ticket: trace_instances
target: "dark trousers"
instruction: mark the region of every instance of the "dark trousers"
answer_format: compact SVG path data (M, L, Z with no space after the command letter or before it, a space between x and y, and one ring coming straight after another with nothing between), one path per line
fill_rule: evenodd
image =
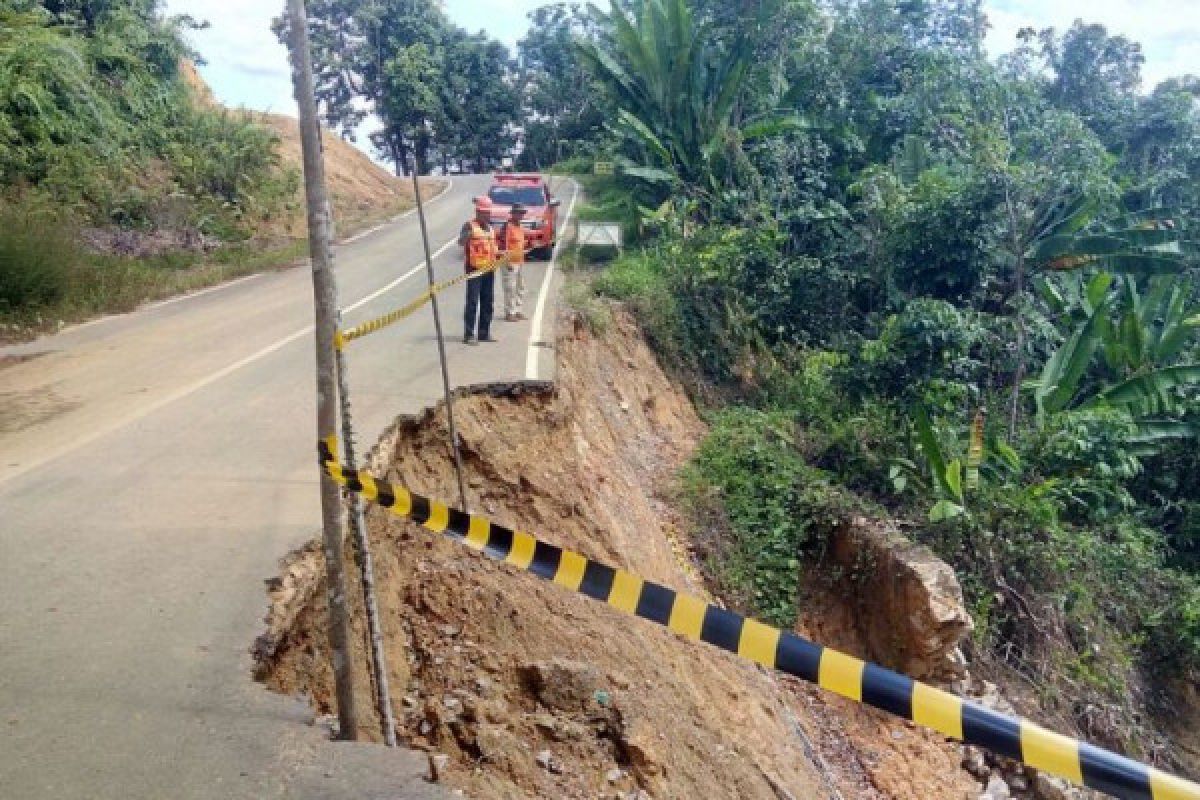
M494 308L495 272L490 272L482 276L472 279L466 282L466 301L464 317L464 335L475 335L479 338L484 339L490 337L490 329ZM476 318L478 314L478 324L476 327Z

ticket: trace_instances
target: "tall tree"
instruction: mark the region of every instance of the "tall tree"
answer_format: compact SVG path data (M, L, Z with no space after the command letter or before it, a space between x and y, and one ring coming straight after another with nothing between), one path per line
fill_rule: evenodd
M1122 153L1122 170L1131 177L1134 207L1170 206L1194 210L1200 209L1200 108L1196 102L1200 97L1200 79L1190 77L1162 82L1150 95L1138 98L1136 115L1129 127Z
M382 125L371 136L372 142L392 159L398 173L406 173L412 155L419 171L427 172L433 150L470 159L479 166L507 155L514 141L513 128L520 111L520 98L515 89L510 55L503 45L480 34L470 35L449 22L439 0L313 0L309 26L313 46L318 99L326 122L352 139L365 119L374 114ZM284 27L281 21L275 26L282 36Z
M1111 147L1117 140L1136 109L1136 94L1141 85L1141 68L1145 60L1140 45L1122 36L1110 36L1104 26L1077 21L1059 38L1050 30L1042 33L1042 55L1053 76L1046 89L1047 97L1056 107L1074 111Z
M521 99L510 54L502 43L489 39L481 33L469 34L459 29L453 29L446 39L441 85L443 114L437 139L459 157L472 163L477 171L484 171L491 165L497 164L510 153L516 139L515 129L521 115Z
M364 98L369 105L373 97L363 71L365 37L362 13L366 0L307 0L309 40L311 44L315 92L320 114L327 125L353 141L358 127L370 112L359 101ZM281 41L287 43L289 19L285 16L275 19L273 29Z
M594 18L583 11L578 3L559 2L539 8L529 14L530 30L518 44L518 62L525 107L523 165L532 168L542 168L582 151L601 136L606 120L612 115L604 91L581 60L576 45L576 39L594 37L597 32Z

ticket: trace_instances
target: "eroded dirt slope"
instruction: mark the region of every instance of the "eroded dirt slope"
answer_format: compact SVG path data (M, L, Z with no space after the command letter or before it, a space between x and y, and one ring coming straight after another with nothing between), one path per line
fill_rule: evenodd
M370 516L399 732L406 744L450 757L441 777L473 798L640 798L670 798L975 797L980 787L959 769L961 750L911 726L778 678L712 648L686 643L666 631L491 562L374 509ZM456 406L470 480L470 503L498 520L678 589L700 593L667 533L679 525L663 496L704 429L690 403L664 376L630 321L620 315L602 339L569 322L560 338L558 387L497 387L465 396ZM324 598L318 549L295 555L275 589L270 631L259 644L263 678L278 691L307 694L321 712L331 709L332 682L323 630ZM423 493L450 500L456 492L441 411L398 423L376 451L376 472ZM371 708L362 629L357 631L360 707Z

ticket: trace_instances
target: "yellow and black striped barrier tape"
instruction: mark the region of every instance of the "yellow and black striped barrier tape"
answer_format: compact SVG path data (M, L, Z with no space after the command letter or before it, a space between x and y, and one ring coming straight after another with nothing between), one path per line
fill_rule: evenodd
M508 564L617 609L666 627L681 636L710 644L751 661L816 684L829 691L1084 786L1127 800L1200 800L1200 786L1081 741L1048 730L1026 720L1002 714L887 669L819 645L790 632L786 632L569 551L382 481L364 471L352 472L341 467L328 443L319 443L321 466L341 486L384 508L496 560Z
M335 345L340 351L350 342L380 331L403 320L417 311L438 294L457 285L493 272L506 264L506 259L501 259L492 265L483 269L475 270L445 281L433 285L408 304L391 312L348 329L338 331L335 335Z

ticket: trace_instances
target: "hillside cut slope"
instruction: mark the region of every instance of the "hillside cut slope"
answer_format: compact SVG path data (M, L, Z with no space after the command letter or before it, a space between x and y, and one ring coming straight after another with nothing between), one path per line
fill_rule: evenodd
M361 150L324 128L322 134L327 185L334 208L338 234L344 236L412 208L414 203L411 179L398 177L374 162ZM279 153L283 168L302 172L302 156L298 122L295 118L281 114L247 111L240 111L251 119L271 129L280 138ZM299 188L285 220L264 221L265 229L261 232L297 238L306 236L303 194ZM209 87L190 62L182 64L182 75L198 104L214 108L221 107ZM444 186L444 181L426 180L422 189L426 198L435 194Z

